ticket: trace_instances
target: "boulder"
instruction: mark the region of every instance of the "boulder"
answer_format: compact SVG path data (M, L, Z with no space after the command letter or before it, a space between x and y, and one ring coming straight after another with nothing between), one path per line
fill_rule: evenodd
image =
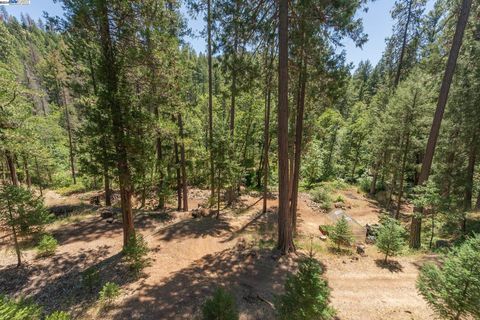
M366 246L363 244L358 244L356 247L356 252L361 256L365 256L365 252Z
M209 210L200 206L196 209L193 209L191 213L192 217L194 218L198 218L205 217L209 215Z
M115 218L118 213L121 212L121 209L112 207L104 207L98 210L98 211L100 214L102 219L106 219Z

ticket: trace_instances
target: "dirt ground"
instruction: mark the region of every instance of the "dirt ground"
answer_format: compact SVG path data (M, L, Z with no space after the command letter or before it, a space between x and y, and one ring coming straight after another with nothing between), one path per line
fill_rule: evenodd
M190 214L170 210L163 212L137 210L135 221L136 229L143 234L150 248L151 264L137 280L127 271L121 259L122 231L120 222L107 223L86 200L89 195L63 197L49 190L45 197L48 206L77 206L82 213L49 226L49 230L60 243L56 254L48 258L36 258L34 250L26 245L23 251L24 266L19 269L15 267L16 259L9 245L8 234L0 238L0 292L17 296L29 296L49 310L67 309L78 319L195 319L203 302L217 286L224 286L235 294L242 320L259 319L273 319L275 295L281 294L286 274L295 271L297 256L281 257L272 249L276 218L276 199L268 200L269 212L261 214L262 200L254 196L243 196L237 208L222 211L221 219L207 218L193 219ZM432 312L416 291L415 282L420 267L425 261L435 258L428 256L403 256L395 258L396 263L385 267L380 263L381 257L372 246L368 246L366 258L355 255L340 256L329 252L327 243L319 239L319 225L331 223L326 214L316 209L307 195L301 194L299 202L299 256L311 248L315 248L316 256L326 269L325 276L332 290L332 304L338 312L338 319L432 319ZM122 286L122 292L112 308L100 312L96 302L100 285L87 292L82 283L82 273L89 268L99 270L101 284L111 280ZM349 215L362 224L378 222L379 209L376 203L353 189L341 191ZM196 208L202 201L202 190L191 190L190 208Z

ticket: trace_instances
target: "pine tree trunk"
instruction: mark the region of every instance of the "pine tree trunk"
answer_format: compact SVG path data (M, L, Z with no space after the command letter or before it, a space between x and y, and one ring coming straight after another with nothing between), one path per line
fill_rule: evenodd
M189 210L188 207L188 187L187 183L186 164L185 148L184 139L184 132L182 115L180 114L179 113L178 120L179 128L180 132L180 136L181 142L180 147L181 175L182 181L183 203L183 211L186 212Z
M209 117L208 121L209 125L209 140L210 162L210 180L211 196L213 199L215 192L215 187L214 183L215 177L214 165L213 144L213 87L212 64L212 23L211 4L211 0L207 0L207 42L208 77L208 109Z
M106 0L99 0L97 3L97 10L100 19L99 26L102 54L102 64L101 69L105 87L105 91L102 103L104 103L111 113L112 119L112 128L115 145L120 189L123 224L123 241L125 247L131 238L135 236L132 208L132 203L133 185L128 160L125 132L125 122L124 115L128 106L123 105L118 99L118 77L117 62L115 56L110 30L110 24L108 10Z
M279 25L278 29L279 37L279 75L278 98L278 133L279 189L278 228L278 248L284 255L294 251L292 221L289 209L289 179L288 156L288 0L279 0Z
M303 132L304 112L305 102L305 98L307 79L307 67L306 65L304 48L302 48L299 72L299 91L296 116L295 148L292 189L290 208L290 214L292 218L292 227L294 234L296 231L296 215L298 199L299 173L300 175L301 161L302 142Z
M451 84L456 66L457 60L462 43L465 29L467 24L472 2L472 0L462 0L461 9L448 59L446 68L441 87L436 110L430 132L419 178L419 185L423 185L428 180L433 159L435 149L445 108L447 102ZM415 208L414 212L418 215L412 219L410 234L410 248L420 248L421 242L421 216L422 208Z
M18 176L17 175L15 163L13 154L9 151L11 150L5 150L5 154L9 171L10 173L10 177L11 181L14 186L18 186L19 184Z
M25 179L29 190L31 187L31 178L28 163L27 158L24 154L23 156L23 160L25 175Z
M269 69L267 70L266 93L265 116L264 121L264 145L263 149L264 153L263 160L263 205L262 212L266 213L267 209L268 193L268 186L269 164L270 135L270 120L271 98L271 84L272 78L271 71L273 63L273 47L271 52L270 62L267 67Z

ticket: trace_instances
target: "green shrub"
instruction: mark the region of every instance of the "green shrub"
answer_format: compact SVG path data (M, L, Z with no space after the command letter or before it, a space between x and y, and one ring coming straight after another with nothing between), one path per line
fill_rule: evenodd
M210 299L206 300L202 308L202 320L238 320L239 317L234 297L232 295L221 288L218 288Z
M332 198L328 190L324 188L319 188L312 193L313 201L320 204L321 208L325 210L331 209L332 205Z
M342 195L338 195L335 200L335 202L337 202L344 203L345 201Z
M44 235L43 235L37 246L37 255L41 257L50 256L54 254L57 248L58 244L57 240L50 234L46 234Z
M332 241L336 244L338 249L342 246L351 246L354 240L352 231L345 216L342 216L337 222L331 232L329 236Z
M288 277L285 284L285 293L277 299L276 304L277 313L280 320L319 320L332 319L335 313L334 309L329 306L329 302L330 290L326 281L321 277L322 270L318 262L312 258L308 258L301 261L299 265L299 270L297 274Z
M45 320L70 320L71 318L71 317L67 312L61 311L56 311L46 317Z
M150 261L147 256L149 250L147 245L142 235L138 234L131 237L127 245L123 248L123 252L125 259L129 265L130 269L132 270L134 274L138 276L138 275L145 267L149 265Z
M17 300L9 298L10 297L0 295L0 320L41 320L42 309L41 307L27 300L21 299Z
M480 319L480 234L465 241L464 244L449 253L446 257L443 266L440 268L431 263L424 265L417 280L417 287L420 293L438 316L443 319Z
M103 307L107 307L112 305L115 299L119 297L120 293L120 288L118 284L111 282L107 282L102 288L99 294L99 298L100 302Z
M321 203L330 201L331 203L332 199L329 192L324 188L320 188L315 190L314 191L312 195L313 197L313 201L318 202L316 203Z
M358 182L358 185L363 192L367 193L371 192L370 191L372 180L373 179L369 176L364 176L360 178Z
M386 263L389 256L394 256L401 252L405 245L405 229L395 220L390 218L386 218L380 227L377 234L376 245L379 251L385 254L385 258L384 262Z
M99 272L98 270L93 268L89 268L82 273L82 282L83 286L89 290L91 293L100 283L100 277Z
M348 188L349 187L348 183L341 179L337 179L330 182L331 187L335 190L344 190Z

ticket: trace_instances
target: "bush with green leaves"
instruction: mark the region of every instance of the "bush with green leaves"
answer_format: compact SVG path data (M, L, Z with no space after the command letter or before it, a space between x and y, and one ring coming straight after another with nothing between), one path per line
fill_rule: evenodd
M437 315L443 319L455 320L462 319L480 319L480 234L468 239L459 247L453 250L446 256L442 267L439 267L432 263L424 264L417 281L417 287L420 293Z
M43 204L43 199L34 195L31 191L24 188L12 185L0 185L0 223L3 223L6 227L10 228L13 236L14 245L17 256L17 264L21 266L21 255L18 237L21 235L29 235L43 230L44 225L50 221L52 217L45 208Z
M398 221L391 218L386 218L383 223L378 230L377 235L376 241L376 245L379 251L386 255L384 261L386 263L389 256L394 256L398 254L402 251L405 246L405 236L406 232L404 228L400 225Z
M42 308L36 304L30 301L22 299L17 300L4 296L0 296L0 320L40 320L42 313Z
M316 203L332 202L332 200L331 196L329 192L326 188L319 188L315 190L312 195L313 197L313 201L318 202Z
M47 234L43 235L37 246L37 254L39 257L43 257L50 256L54 254L57 248L58 244L57 240L50 234Z
M331 231L329 235L330 239L336 244L338 249L342 246L347 246L345 247L351 246L354 241L354 239L352 231L345 216L341 216L341 217L337 222Z
M123 248L123 252L125 259L129 265L130 269L132 270L135 275L138 275L143 269L149 265L150 261L147 255L149 251L148 247L142 235L141 234L137 234L132 236L125 247Z
M107 282L102 288L99 294L99 299L103 307L106 307L111 306L115 299L119 297L120 293L120 288L118 284L111 282Z
M358 181L358 185L363 192L368 193L370 192L370 190L372 182L372 178L369 176L362 176Z
M45 320L71 320L71 317L67 312L63 311L56 311L46 317Z
M235 301L235 299L232 294L228 292L221 288L218 288L214 293L212 297L206 300L202 308L202 320L238 320L239 316Z
M329 304L330 290L326 281L322 277L322 269L317 260L311 257L302 260L299 264L299 271L294 275L290 275L287 279L285 285L285 293L277 298L276 303L277 315L280 320L321 320L332 319L335 314L334 309Z

